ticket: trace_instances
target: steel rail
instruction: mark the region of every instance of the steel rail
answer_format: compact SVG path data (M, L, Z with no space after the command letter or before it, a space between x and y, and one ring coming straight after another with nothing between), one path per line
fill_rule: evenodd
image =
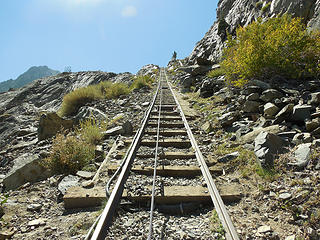
M147 125L147 123L150 117L152 109L155 104L159 92L160 86L160 75L159 77L159 81L157 89L152 102L149 106L143 121L140 129L136 134L128 151L127 158L121 172L119 176L112 192L102 213L98 223L94 232L90 240L101 240L105 239L108 230L112 222L113 215L119 202L123 192L124 184L126 181L138 148L141 141L141 138Z
M154 166L153 178L152 193L151 201L150 214L149 229L148 240L151 240L152 235L153 231L153 215L154 211L155 193L156 177L157 173L157 169L158 151L159 142L160 128L161 115L162 99L162 84L160 87L160 97L159 101L158 110L159 112L158 117L157 134L155 151ZM160 81L161 83L163 72L163 70L161 70L160 75Z
M195 151L196 157L200 166L201 171L205 179L210 195L219 218L226 232L226 236L227 240L239 240L239 238L235 228L227 211L212 177L212 176L206 164L203 156L197 144L184 114L181 106L176 97L174 93L171 85L168 80L168 78L165 71L165 76L169 87L178 107L180 114L182 118L190 140L193 147Z

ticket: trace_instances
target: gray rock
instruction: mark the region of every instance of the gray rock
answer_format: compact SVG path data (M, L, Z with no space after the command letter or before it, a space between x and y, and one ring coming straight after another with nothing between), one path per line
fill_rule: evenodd
M255 79L251 81L251 83L263 90L266 90L271 88L271 85L263 81L262 81Z
M106 130L108 131L103 132L104 138L108 137L109 136L114 136L119 135L123 133L123 129L122 126L118 126L113 128Z
M248 95L252 95L250 94L254 93L260 94L262 92L262 88L258 86L252 85L249 86L245 89L244 94ZM258 95L259 97L260 99L260 95Z
M286 193L282 193L279 195L279 199L283 200L287 200L291 198L293 196L289 193L285 192Z
M213 128L210 122L208 121L204 123L201 127L202 130L207 133L211 132L213 129Z
M58 185L58 190L64 195L69 188L72 187L76 186L80 186L80 178L77 176L71 175L67 175L69 176L64 177Z
M60 131L63 129L70 129L72 128L74 123L73 120L68 120L60 117L54 112L50 113L44 114L41 115L38 130L38 140L40 141L54 136Z
M264 233L271 232L272 231L270 226L266 225L259 227L257 231L259 233Z
M34 203L27 206L27 208L28 211L37 211L41 209L42 207L42 205L40 204Z
M275 105L272 103L268 103L264 105L264 115L267 117L272 117L277 114L277 113L279 110L279 108Z
M153 73L161 68L157 65L152 64L148 64L144 66L137 72L137 75L141 75L145 76L146 75L150 75L155 74Z
M218 159L218 162L228 162L240 156L239 152L237 151L232 153L231 153L223 156Z
M258 93L251 93L251 94L247 96L246 100L251 101L255 101L259 100L260 96Z
M311 136L317 136L317 138L320 134L320 127L316 128L315 130L313 130L311 134L313 135Z
M229 112L224 114L220 117L218 119L222 127L228 127L232 125L239 117L239 113L237 112Z
M75 121L78 122L83 121L88 119L92 119L92 118L100 122L100 121L104 121L107 120L107 115L98 109L92 107L84 106L80 108L76 116L75 117Z
M273 163L274 155L283 152L285 144L284 140L274 134L266 132L262 132L256 137L255 142L255 154L257 158L258 163L262 166L264 167L273 166Z
M41 218L37 219L34 220L30 221L29 221L27 225L31 227L34 226L41 226L46 225L46 223L47 219L45 218Z
M41 160L38 155L30 155L26 153L15 159L13 167L3 180L3 183L6 190L14 189L28 182L34 182L42 180L48 177L51 174L40 164Z
M305 122L306 120L311 118L310 111L311 113L312 106L308 105L295 105L293 109L293 113L292 118L291 116L292 121L299 122Z
M286 236L285 240L296 240L296 239L295 235L291 235L287 237Z
M243 107L243 111L249 113L254 113L259 112L259 109L260 103L255 101L246 101Z
M149 106L150 102L145 102L141 104L143 106L141 107L145 107Z
M317 119L308 120L305 122L306 130L309 132L311 132L317 128L320 127L320 118L315 118Z
M312 137L310 133L296 133L292 140L293 144L294 142L297 146L298 145L302 143L308 143L312 142L313 138L312 140Z
M192 75L192 76L203 75L210 71L211 70L215 69L219 67L220 67L220 65L216 65L210 66L212 65L207 66L201 65L192 65L185 67L181 67L177 69L183 71Z
M278 125L271 125L273 126L265 127L266 128L260 127L256 128L252 131L242 136L240 140L243 142L248 143L253 142L258 135L262 132L267 132L271 133L276 134L280 132L281 132L280 126Z
M265 90L262 94L260 98L262 100L265 102L271 102L278 98L284 97L283 96L283 94L277 90L273 89L267 89L269 90Z
M313 104L319 104L320 102L320 92L315 92L317 93L311 93L311 98L310 103Z
M88 180L92 178L95 174L94 172L83 171L79 171L75 174L78 176L84 179Z
M188 92L190 91L190 87L191 87L195 80L195 78L190 74L186 74L182 76L181 76L179 80L179 83L182 89L182 92Z
M122 127L123 135L127 136L131 136L133 133L133 127L130 121L127 121L123 123Z
M294 104L289 104L284 107L284 108L280 110L275 117L275 122L276 124L279 123L288 118L292 115L294 106Z
M286 139L293 139L293 138L296 134L298 132L294 131L289 131L285 132L281 132L277 134L279 137Z
M295 162L289 164L295 166L299 168L303 168L307 166L309 162L310 159L311 149L312 144L310 143L303 143L305 144L300 144L296 150L295 149L294 156Z

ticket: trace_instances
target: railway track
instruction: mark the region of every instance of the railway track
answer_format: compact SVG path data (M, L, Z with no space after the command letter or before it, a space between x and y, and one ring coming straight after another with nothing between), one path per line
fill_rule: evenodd
M117 177L106 205L95 226L92 227L92 240L109 239L116 239L124 237L118 227L113 227L115 222L123 226L122 232L127 228L129 232L125 233L131 239L180 239L186 237L190 239L212 239L208 218L211 214L212 202L225 231L226 239L234 240L239 239L220 195L213 181L210 170L207 166L193 135L180 105L168 81L165 69L161 69L157 90L143 120L140 128L132 140L124 142L129 148L120 165L110 170ZM183 228L184 221L189 221L189 227ZM107 195L112 181L107 184ZM129 230L130 226L134 226L135 231ZM139 219L139 224L133 221ZM190 223L195 227L190 228ZM191 229L191 235L187 232Z

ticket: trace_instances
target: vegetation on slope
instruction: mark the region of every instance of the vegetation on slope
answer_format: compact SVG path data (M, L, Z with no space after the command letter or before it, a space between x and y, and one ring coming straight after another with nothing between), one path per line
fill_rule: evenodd
M51 172L60 174L61 173L74 174L78 171L88 166L95 158L95 147L101 140L103 136L102 132L106 130L108 124L105 122L98 123L95 119L91 118L92 119L85 120L81 122L79 128L75 130L75 132L67 134L59 133L56 136L53 140L51 152L49 156L45 159L43 165L51 171Z
M269 19L264 22L260 19L256 22L254 22L246 27L241 27L237 29L236 38L228 37L227 46L224 52L224 59L220 65L226 74L226 78L229 83L236 85L241 86L251 79L256 78L264 79L269 78L275 75L279 75L289 79L304 79L319 76L320 68L320 33L310 32L308 31L300 18L293 18L287 14L279 17Z
M150 87L154 80L154 79L147 75L148 76L139 76L134 79L133 83L129 86L124 83L113 83L109 81L100 82L99 84L91 85L81 88L75 90L65 95L63 99L62 105L58 112L60 116L71 116L77 113L80 107L84 105L89 102L100 99L112 99L117 98L122 95L128 95L132 90L137 89L144 87Z

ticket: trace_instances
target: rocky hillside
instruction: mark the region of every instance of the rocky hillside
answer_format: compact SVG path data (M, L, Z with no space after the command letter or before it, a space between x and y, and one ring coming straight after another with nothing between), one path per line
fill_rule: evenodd
M117 81L131 81L132 74L128 73L120 74L101 72L78 72L76 73L64 73L54 76L43 78L36 80L24 87L16 90L3 93L0 94L0 117L2 123L0 127L0 148L4 148L9 143L19 135L37 133L37 126L39 123L35 120L39 119L39 114L42 112L53 112L58 110L62 102L63 96L69 92L75 89L108 80L116 82Z
M31 82L34 80L41 78L55 75L59 74L59 71L53 70L49 68L46 66L34 66L30 68L27 71L20 75L17 79L13 80L11 79L0 83L0 92L4 92L9 90L9 89L13 88L13 89L22 87Z
M205 35L202 40L199 41L190 55L187 60L188 60L189 64L195 64L197 59L199 57L216 62L219 60L224 45L223 44L226 39L227 33L235 34L235 31L238 26L245 26L260 17L265 18L273 17L279 14L287 13L297 17L302 17L310 29L320 29L320 0L294 0L296 1L288 0L220 0L217 9L217 19L210 29Z

